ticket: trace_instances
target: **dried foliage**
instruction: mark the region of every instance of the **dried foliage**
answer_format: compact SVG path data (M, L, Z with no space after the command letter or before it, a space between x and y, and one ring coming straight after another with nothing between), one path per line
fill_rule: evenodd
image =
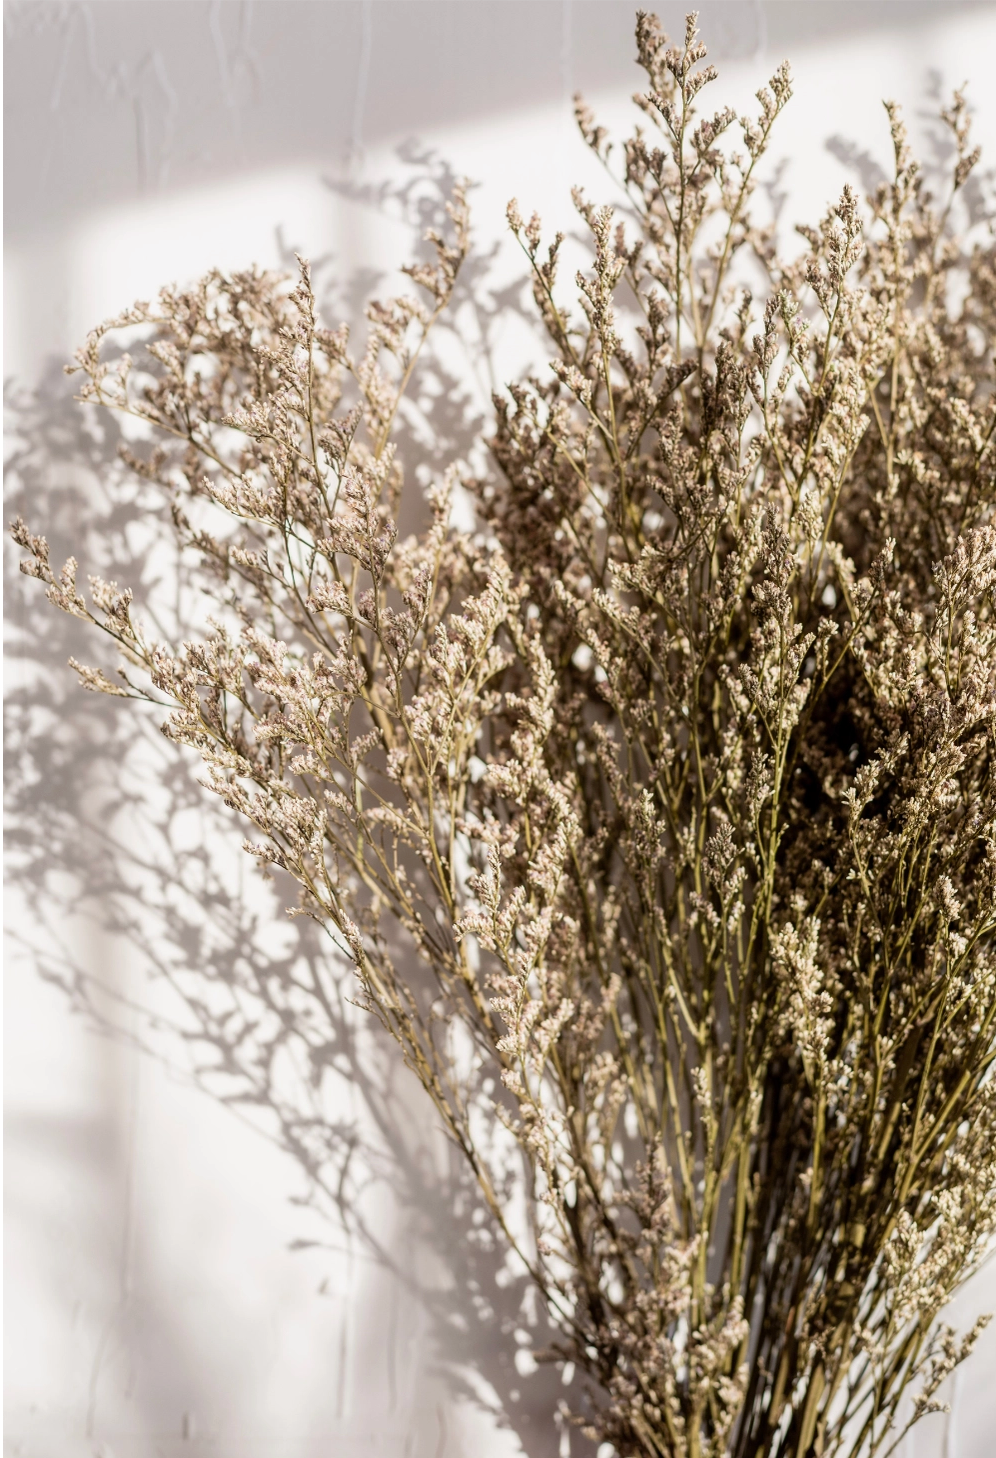
M562 238L543 248L539 218L507 217L532 267L535 301L555 351L551 372L495 398L494 474L474 482L478 529L452 526L453 472L428 489L431 525L401 542L395 524L403 476L390 439L399 402L469 248L466 202L458 192L433 263L408 270L424 297L371 305L365 352L319 324L307 264L295 285L262 273L219 275L131 310L94 332L77 357L84 398L144 421L158 441L133 467L169 493L178 536L200 562L214 617L201 640L169 647L146 636L126 589L93 578L87 602L71 561L54 573L43 538L13 529L54 605L101 628L122 651L120 678L74 663L85 687L167 706L164 733L203 757L213 789L258 831L250 853L300 883L300 905L355 963L362 1001L393 1035L474 1171L493 1215L544 1295L563 1335L551 1358L575 1363L594 1380L579 1425L623 1455L887 1454L973 1345L937 1319L950 1294L983 1254L996 1221L996 1085L990 1076L996 1008L996 682L993 359L996 283L991 231L975 245L956 220L973 164L963 97L943 114L954 146L949 198L930 198L893 105L894 178L863 205L848 187L789 262L749 214L755 171L791 90L787 65L760 92L757 118L696 117L694 99L713 77L691 16L681 45L641 13L636 30L648 122L623 147L619 214L574 195L593 248L570 310L556 276ZM578 103L587 144L612 168L606 135ZM106 343L122 330L140 355L109 358Z

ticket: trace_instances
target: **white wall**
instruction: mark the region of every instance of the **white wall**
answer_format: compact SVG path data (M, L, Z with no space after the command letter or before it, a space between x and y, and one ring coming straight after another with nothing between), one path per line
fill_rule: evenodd
M393 1055L338 1002L335 1040L319 1049L320 1090L266 1006L317 966L317 947L281 922L280 905L236 849L241 835L203 803L194 772L126 709L76 693L62 667L78 638L40 609L31 583L10 581L7 1015L7 1448L23 1458L259 1458L548 1456L570 1448L554 1426L557 1374L509 1363L521 1289L475 1226L455 1167ZM501 224L507 197L569 221L569 183L581 179L595 196L606 189L575 136L568 98L577 86L618 126L635 80L628 2L207 3L179 0L32 3L6 6L6 376L9 393L10 494L56 545L141 582L154 600L164 561L148 554L149 514L115 469L113 436L94 433L56 368L93 322L160 285L216 265L283 264L295 248L312 256L326 291L349 312L374 278L403 262L450 175L470 175L480 262L445 358L476 384L436 408L450 451L466 451L491 385L518 368L532 347L525 323L502 312L500 293L519 271ZM703 6L702 30L721 66L723 98L743 105L784 54L792 56L798 92L782 130L788 215L812 218L856 171L861 182L889 155L881 97L899 97L929 156L928 101L968 77L981 139L996 156L996 11L991 4L742 1ZM993 1328L957 1392L952 1424L932 1418L906 1446L919 1457L986 1458L996 1411ZM339 1213L310 1114L353 1131L358 1149ZM996 1300L994 1279L983 1277L957 1303L963 1319ZM213 972L212 1006L195 1001L203 966ZM682 7L666 4L663 18L677 30ZM133 1040L101 1031L111 1017Z

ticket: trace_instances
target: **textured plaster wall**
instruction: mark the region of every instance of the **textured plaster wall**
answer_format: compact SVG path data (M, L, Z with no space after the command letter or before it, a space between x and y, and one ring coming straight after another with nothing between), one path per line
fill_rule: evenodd
M194 772L134 715L74 691L61 667L78 642L15 574L8 582L7 1185L7 1452L27 1458L360 1458L492 1458L591 1451L554 1422L561 1380L527 1356L540 1331L516 1277L480 1228L462 1177L405 1071L342 998L321 1060L303 1067L265 1003L266 976L307 977L318 947L281 919L281 895L261 885L237 848L240 835L204 803ZM204 3L200 0L28 1L5 7L6 233L5 342L10 497L61 550L76 546L167 610L169 562L152 546L155 522L115 467L116 439L76 408L58 366L93 322L162 284L217 265L286 264L295 249L311 255L325 294L347 313L406 256L453 174L472 176L479 262L422 403L450 457L468 450L491 388L531 355L529 328L500 304L519 267L502 238L505 199L569 222L569 182L605 193L574 135L568 99L577 87L622 126L633 78L630 4L530 0ZM867 185L888 156L880 97L905 99L915 134L930 155L929 102L967 77L989 157L996 155L996 117L989 74L996 49L996 12L990 4L738 1L703 5L702 28L723 73L724 96L741 106L786 53L799 80L781 143L795 160L773 176L787 216L813 217L849 177ZM907 1443L906 1458L987 1458L995 1419L993 1329L953 1397L952 1420L934 1418ZM957 1303L963 1320L996 1301L993 1279L984 1275ZM405 441L412 462L433 465L424 425L412 418ZM334 1176L344 1144L354 1149L348 1182ZM665 4L665 22L678 29L682 7Z

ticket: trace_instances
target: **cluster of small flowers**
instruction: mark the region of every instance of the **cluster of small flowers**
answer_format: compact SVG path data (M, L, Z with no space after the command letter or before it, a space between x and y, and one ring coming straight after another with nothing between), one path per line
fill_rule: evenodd
M638 130L623 148L621 218L574 195L593 247L573 313L558 293L559 234L543 252L541 219L507 210L555 356L548 381L527 380L495 399L494 477L461 482L475 496L480 532L451 526L452 472L429 492L427 530L400 542L395 522L403 475L390 437L400 401L469 248L464 194L452 202L453 241L431 234L436 260L408 270L428 299L371 304L365 354L319 323L307 264L294 285L264 274L216 275L111 320L78 353L84 397L145 421L160 443L134 466L170 493L178 537L200 559L218 619L203 640L169 647L150 640L117 584L92 581L88 607L71 561L56 575L43 538L13 530L54 605L100 627L122 650L121 682L74 663L85 687L164 705L166 733L204 758L213 789L263 836L246 849L297 879L301 904L356 966L364 1002L398 1041L563 1332L555 1353L593 1379L579 1424L626 1456L873 1454L894 1441L902 1394L919 1381L913 1420L938 1408L938 1386L972 1347L936 1320L996 1225L996 1096L991 1078L996 1014L996 518L992 337L996 336L996 265L991 244L968 249L951 222L975 164L962 95L944 115L955 148L949 199L936 209L890 106L895 172L863 209L850 187L788 262L750 212L756 169L792 89L787 65L758 94L760 114L696 119L695 98L714 78L692 16L678 45L641 13L636 46L649 86L637 100L659 137ZM527 1222L510 1211L479 1113L485 1087L490 1114L522 1154ZM581 134L611 168L609 137L579 102ZM431 996L397 953L397 931L433 974ZM133 332L142 358L104 359L107 337ZM458 1058L450 1027L469 1033Z

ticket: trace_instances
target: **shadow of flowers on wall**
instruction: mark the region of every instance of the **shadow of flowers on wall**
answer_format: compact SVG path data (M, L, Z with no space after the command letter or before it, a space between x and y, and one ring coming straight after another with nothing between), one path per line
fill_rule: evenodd
M292 1246L321 1246L378 1264L417 1300L428 1321L431 1353L406 1354L441 1379L454 1400L483 1405L536 1458L563 1451L557 1413L566 1373L532 1359L555 1335L523 1275L512 1268L463 1161L435 1127L395 1047L353 1003L354 977L316 925L281 915L295 899L290 885L264 881L240 849L241 832L224 807L203 793L196 764L159 734L151 712L129 713L103 697L84 695L65 665L70 656L89 656L81 626L25 592L11 551L6 564L14 685L7 702L8 873L29 914L17 937L44 979L57 986L96 1033L133 1040L284 1150L302 1228ZM8 389L8 515L21 514L46 532L59 561L73 548L83 569L130 585L148 620L173 635L202 612L181 557L171 555L168 501L129 471L119 452L127 443L117 419L78 404L59 364L52 363L35 391ZM484 434L482 410L448 365L445 345L424 360L397 445L410 484L473 450ZM407 179L362 198L422 226L433 221L451 181L445 162L412 144L402 153ZM456 307L471 317L483 399L490 387L490 328L498 313L516 307L521 288L489 291L490 254L471 259ZM316 262L316 279L328 297L327 317L357 318L374 279L336 280L334 258ZM65 928L83 920L128 951L100 976ZM417 525L419 492L411 490L410 518L401 531ZM325 1356L332 1384L341 1355L330 1350ZM92 1392L87 1437L95 1436ZM573 1452L589 1449L575 1432Z

